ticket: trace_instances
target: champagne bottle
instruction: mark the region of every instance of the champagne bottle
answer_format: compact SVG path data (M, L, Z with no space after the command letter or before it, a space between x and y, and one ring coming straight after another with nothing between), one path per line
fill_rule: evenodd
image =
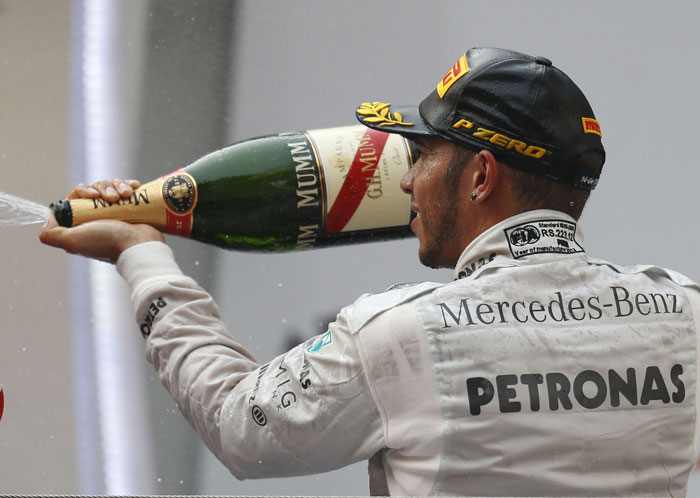
M206 155L185 168L143 185L129 198L110 203L100 199L78 199L57 201L51 207L60 225L69 227L97 219L117 219L133 223L147 223L166 233L187 237L227 249L276 252L331 245L407 237L412 234L409 226L412 216L409 196L400 191L400 180L418 153L413 143L397 135L380 132L359 125L276 135L247 140Z

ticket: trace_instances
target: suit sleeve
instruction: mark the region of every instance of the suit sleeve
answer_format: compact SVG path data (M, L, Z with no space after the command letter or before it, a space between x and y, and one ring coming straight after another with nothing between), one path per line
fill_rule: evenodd
M349 332L343 311L326 332L261 365L226 329L213 298L190 278L183 275L173 258L172 252L165 244L153 242L135 246L124 252L118 261L117 268L130 287L138 325L146 340L146 358L152 363L162 383L174 398L183 414L211 450L237 478L277 477L309 474L332 470L370 457L385 446L381 418L371 395L353 335Z

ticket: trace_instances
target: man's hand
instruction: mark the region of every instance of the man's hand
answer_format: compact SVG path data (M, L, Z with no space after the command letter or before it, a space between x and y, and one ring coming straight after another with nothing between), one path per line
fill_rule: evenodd
M140 182L136 180L113 179L112 181L104 180L99 181L89 186L83 183L79 184L71 190L65 199L89 198L94 199L101 197L108 202L115 202L122 198L130 198L134 190L140 186Z
M67 228L59 226L52 213L46 225L41 231L39 237L41 242L48 245L61 248L72 254L77 254L99 260L115 263L123 251L134 245L151 241L165 242L163 234L149 225L138 224L131 224L115 220L99 220L90 222L71 228ZM78 185L68 194L67 199L86 198L94 198L101 197L107 201L114 202L121 197L128 198L133 194L133 189L139 187L139 182L130 180L121 180L117 179L110 182L104 180L89 186L82 184Z

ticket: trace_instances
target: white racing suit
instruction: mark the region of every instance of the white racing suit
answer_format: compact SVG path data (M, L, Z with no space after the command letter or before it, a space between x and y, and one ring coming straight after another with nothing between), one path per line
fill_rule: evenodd
M654 266L621 267L586 255L581 245L582 236L573 220L560 212L539 210L512 217L484 232L465 249L454 271L454 281L400 286L378 294L363 296L340 312L327 331L262 366L227 332L212 297L179 270L167 245L153 242L131 247L118 260L118 269L130 286L149 359L185 416L218 458L239 478L302 475L330 470L369 458L371 492L398 495L685 495L688 476L695 464L698 435L697 406L697 361L700 296L697 285L679 274Z

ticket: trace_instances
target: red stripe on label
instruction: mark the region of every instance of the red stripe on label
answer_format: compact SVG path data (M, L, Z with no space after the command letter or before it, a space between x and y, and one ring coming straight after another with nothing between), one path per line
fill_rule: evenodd
M183 216L173 214L166 209L166 233L185 237L189 237L191 232L193 217L191 213ZM161 177L162 180L180 172L184 172L185 168L180 168Z
M192 214L181 216L175 215L168 211L166 214L166 233L185 237L189 237L191 232L193 218Z
M327 215L326 233L338 233L344 228L355 213L361 202L369 186L369 182L374 176L385 145L389 137L388 133L367 129L361 139L349 171L345 179L338 195Z

